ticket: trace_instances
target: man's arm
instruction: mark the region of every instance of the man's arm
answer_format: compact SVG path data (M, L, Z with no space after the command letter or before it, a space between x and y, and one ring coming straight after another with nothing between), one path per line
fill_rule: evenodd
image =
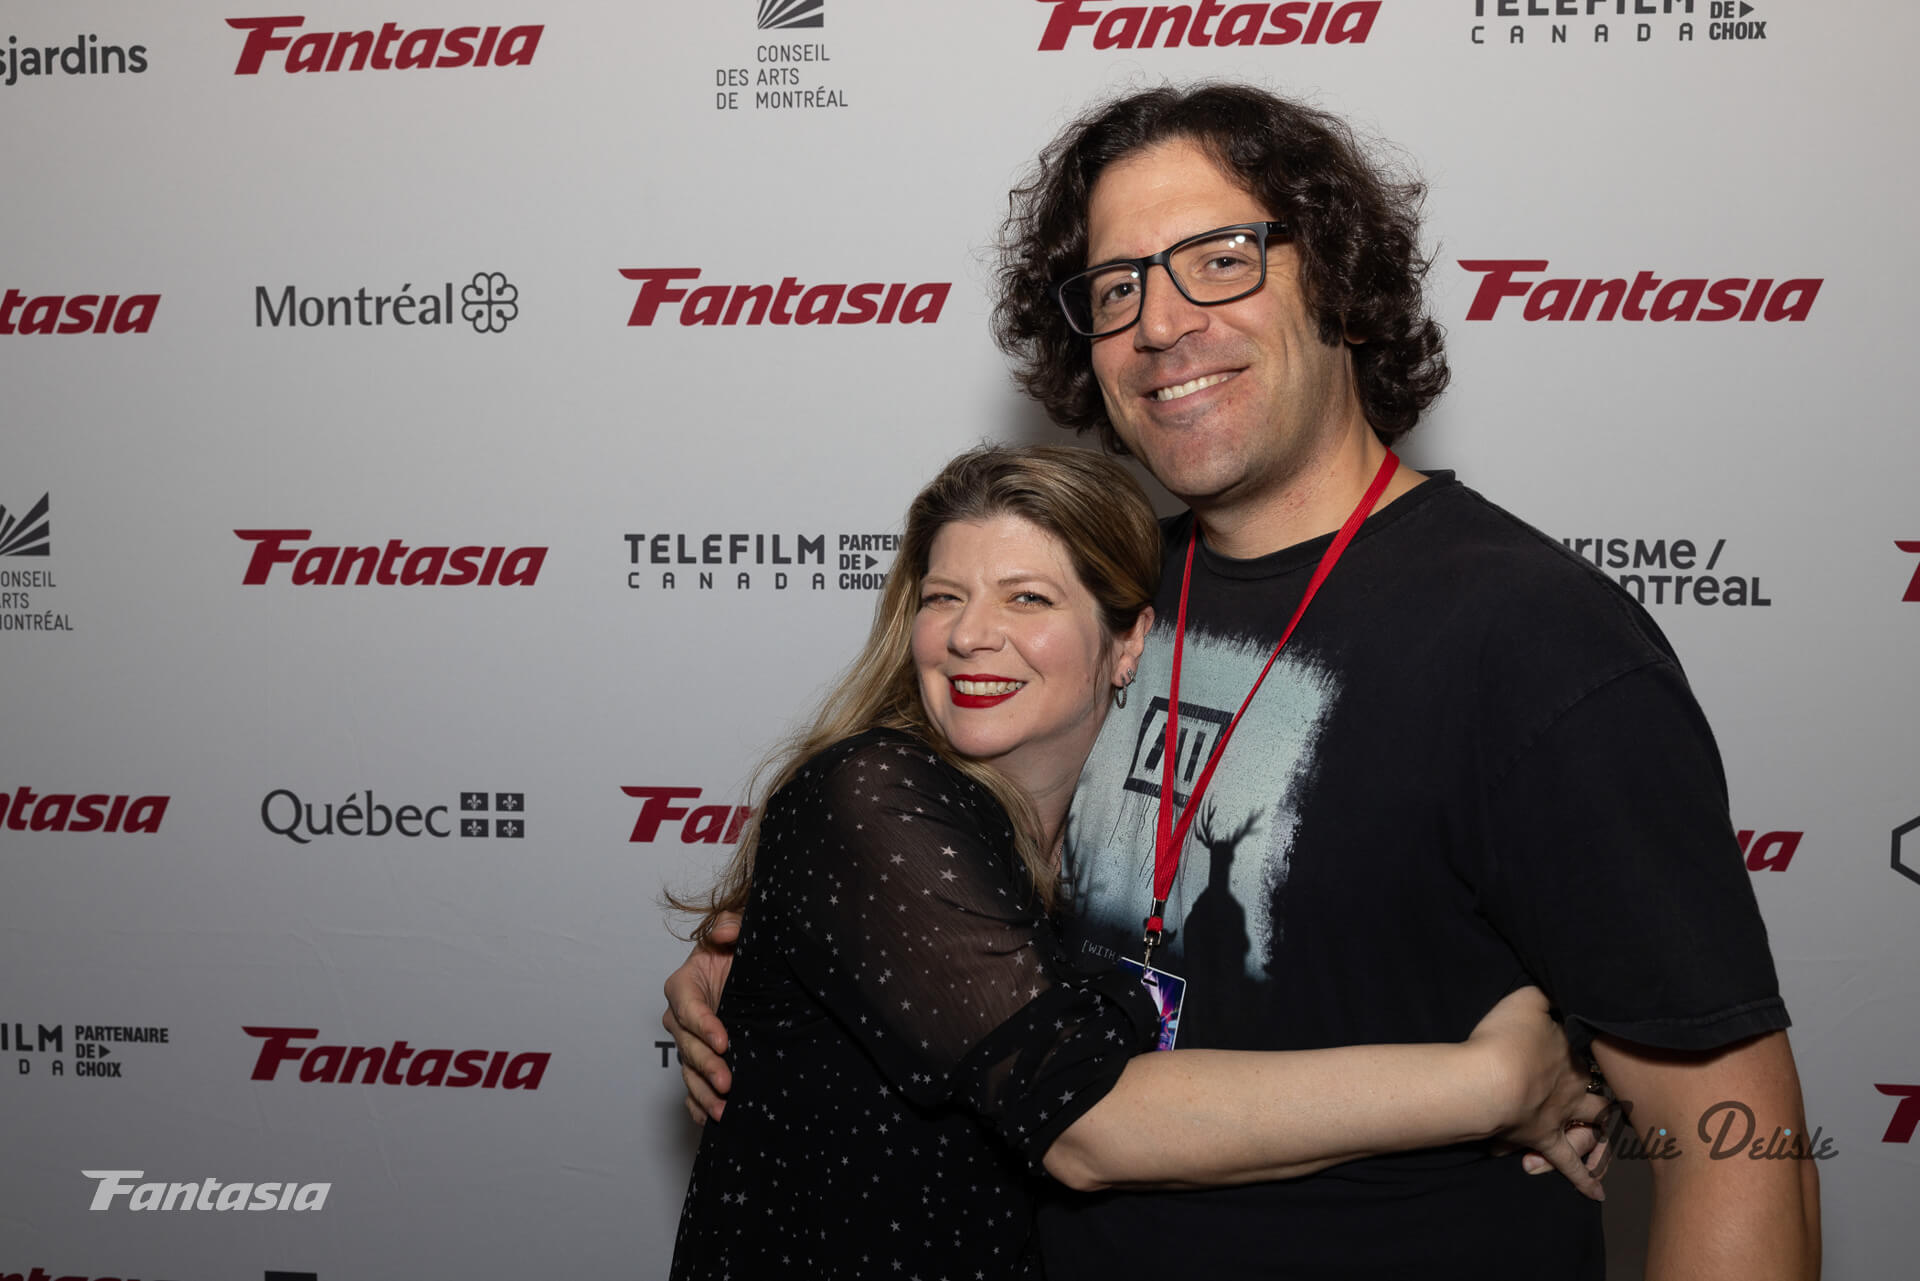
M1786 1032L1777 1030L1711 1052L1662 1051L1601 1036L1591 1050L1619 1099L1629 1107L1628 1122L1652 1152L1653 1200L1647 1271L1648 1281L1809 1281L1819 1276L1821 1256L1816 1160L1755 1158L1753 1150L1782 1132L1774 1151L1798 1138L1805 1153L1806 1122L1798 1077ZM1664 1147L1656 1135L1664 1127L1680 1151L1669 1159L1657 1159Z
M686 961L666 981L664 990L669 1004L661 1019L664 1029L674 1038L688 1095L685 1104L696 1125L721 1117L731 1082L730 1071L723 1058L728 1034L715 1013L733 960L733 943L738 939L741 917L729 912L720 918L707 939L695 947Z

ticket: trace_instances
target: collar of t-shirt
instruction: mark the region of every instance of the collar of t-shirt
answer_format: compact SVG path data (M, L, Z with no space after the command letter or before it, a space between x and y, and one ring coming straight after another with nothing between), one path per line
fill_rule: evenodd
M1234 559L1214 551L1203 538L1197 546L1197 558L1211 575L1227 578L1250 580L1282 576L1300 569L1315 567L1337 531L1333 531L1256 558ZM1353 546L1358 547L1380 531L1416 513L1443 492L1460 486L1452 470L1435 470L1426 473L1427 479L1370 516L1356 535ZM1183 554L1193 517L1190 510L1163 521L1163 544Z

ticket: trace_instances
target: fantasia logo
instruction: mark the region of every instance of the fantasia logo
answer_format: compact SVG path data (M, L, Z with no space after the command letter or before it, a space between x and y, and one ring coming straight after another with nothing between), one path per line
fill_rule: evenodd
M750 807L711 804L693 807L676 802L698 799L704 790L698 787L623 786L622 791L630 797L641 799L643 803L629 838L629 843L650 843L658 839L663 823L687 819L680 833L681 843L736 843L752 812Z
M24 516L16 516L0 504L0 556L50 556L50 493L42 496ZM1916 550L1920 550L1920 544L1915 544Z
M0 335L148 333L161 295L148 293L123 296L118 294L41 295L29 297L10 287L0 299Z
M132 1211L253 1211L286 1210L323 1210L331 1183L300 1184L295 1182L225 1183L211 1177L193 1183L133 1182L145 1178L144 1170L82 1170L83 1176L99 1183L90 1206L90 1211L111 1211L119 1197L129 1197L126 1208Z
M248 529L234 531L239 538L256 543L242 581L246 585L265 585L275 565L291 563L291 582L296 585L502 585L534 585L548 549L544 547L425 546L411 547L396 538L381 546L328 546L290 547L285 544L311 539L311 529Z
M1902 598L1906 602L1920 602L1920 566L1916 566L1915 571ZM1895 545L1897 549L1904 552L1920 554L1920 540L1896 540Z
M375 1084L464 1088L538 1089L551 1057L550 1052L510 1053L506 1051L431 1049L416 1051L404 1038L386 1046L315 1045L304 1049L293 1042L318 1038L319 1029L271 1026L245 1026L244 1033L263 1040L250 1080L275 1081L282 1065L298 1062L298 1080L303 1083Z
M1900 1099L1882 1141L1888 1143L1908 1143L1913 1140L1916 1128L1920 1128L1920 1085L1888 1084L1876 1084L1875 1088L1881 1094Z
M937 322L951 287L951 282L924 283L910 287L905 283L821 284L803 287L794 276L784 277L779 285L704 285L690 290L670 285L673 280L694 280L703 273L700 268L621 268L621 276L642 282L629 318L628 326L652 326L661 305L687 302L679 314L680 325L804 325Z
M267 286L255 286L255 328L377 327L392 324L405 327L450 325L462 319L478 333L501 333L518 315L518 289L499 271L475 273L470 282L461 288L456 311L453 282L416 294L410 281L402 284L396 292L378 293L364 286L343 294L301 294L295 285L285 285L276 296Z
M1920 817L1916 817L1894 830L1892 834L1892 852L1891 867L1899 874L1916 883L1920 883L1920 838L1914 835L1920 831Z
M139 796L107 794L38 793L23 785L10 794L0 789L0 820L9 831L41 831L157 833L171 798L160 795Z
M1786 871L1804 836L1804 832L1784 830L1757 833L1752 829L1742 829L1736 833L1739 849L1745 858L1747 871Z
M1632 278L1548 278L1537 282L1515 278L1521 273L1545 272L1550 265L1547 259L1479 259L1458 261L1463 270L1484 274L1466 315L1468 321L1492 321L1505 298L1525 297L1522 318L1528 321L1667 321L1806 321L1824 279L1792 278L1778 284L1771 278L1678 278L1664 281L1651 271L1641 270Z
M824 28L824 0L759 0L757 25L759 29Z
M388 21L378 31L308 32L295 38L279 32L304 26L304 15L226 19L229 26L247 33L235 70L235 75L258 75L268 53L287 50L281 69L287 73L357 71L364 69L414 69L530 65L544 25L432 28L407 31Z
M1037 47L1044 52L1064 49L1076 28L1092 27L1091 45L1095 50L1186 46L1249 47L1257 45L1364 43L1381 7L1379 0L1335 3L1330 0L1232 4L1202 0L1196 5L1102 5L1101 0L1039 0L1054 7Z

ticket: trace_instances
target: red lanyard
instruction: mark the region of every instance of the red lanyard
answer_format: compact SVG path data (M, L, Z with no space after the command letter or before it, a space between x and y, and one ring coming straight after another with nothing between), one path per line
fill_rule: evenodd
M1163 912L1177 872L1186 835L1231 736L1317 592L1377 502L1399 465L1398 457L1389 449L1370 485L1321 558L1296 609L1241 706L1219 738L1193 790L1176 827L1173 817L1179 716L1179 693L1189 588L1198 521L1189 538L1175 632L1157 824L1152 909L1145 922L1146 963L1151 966L1152 951L1163 941Z

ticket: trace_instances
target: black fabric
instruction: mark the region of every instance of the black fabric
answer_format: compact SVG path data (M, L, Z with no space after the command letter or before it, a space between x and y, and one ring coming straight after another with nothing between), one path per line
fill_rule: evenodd
M1275 1049L1460 1040L1503 994L1529 979L1547 990L1579 1037L1597 1030L1653 1046L1706 1049L1787 1024L1761 921L1732 829L1718 753L1668 643L1638 604L1587 564L1442 472L1371 517L1321 590L1229 746L1194 825L1166 916L1172 934L1156 962L1188 980L1179 1047ZM1600 1212L1558 1176L1526 1178L1514 1160L1463 1147L1354 1162L1301 1180L1206 1192L1050 1197L1039 1224L1050 1279L1112 1279L1154 1248L1199 1276L1601 1278ZM1158 617L1128 709L1111 714L1075 797L1067 857L1078 922L1071 942L1088 958L1135 953L1149 897L1171 639L1189 518L1171 521ZM1329 539L1246 562L1196 555L1182 683L1179 801L1264 661Z
M905 735L878 730L841 742L816 757L770 801L757 851L753 894L719 1014L729 1031L734 1084L723 1119L707 1124L684 1207L672 1272L675 1278L1017 1276L1028 1264L1032 1175L1051 1140L1109 1091L1129 1056L1150 1047L1157 1023L1151 1003L1134 981L1075 973L1018 865L1007 815L986 791Z

